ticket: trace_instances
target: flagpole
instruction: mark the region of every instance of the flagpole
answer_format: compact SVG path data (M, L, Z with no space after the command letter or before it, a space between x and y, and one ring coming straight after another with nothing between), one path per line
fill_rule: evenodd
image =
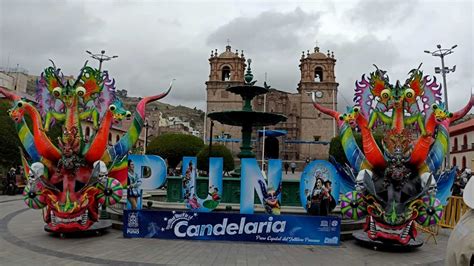
M266 128L264 125L263 130L262 139L263 137L262 146L262 160L261 165L262 171L264 171L264 167L265 153L265 142ZM264 94L263 112L266 112L266 94ZM267 80L267 72L265 72L265 84Z

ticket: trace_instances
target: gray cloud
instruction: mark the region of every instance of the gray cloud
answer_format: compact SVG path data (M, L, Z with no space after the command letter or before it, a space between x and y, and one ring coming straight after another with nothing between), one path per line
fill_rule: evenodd
M63 4L57 1L32 1L1 1L1 18L0 29L1 43L0 56L2 60L2 64L5 65L10 57L10 63L16 63L28 68L36 68L40 65L48 64L48 58L53 58L58 61L67 62L61 65L64 67L73 69L73 74L82 65L70 55L77 54L77 47L84 47L82 50L94 43L95 45L103 43L98 33L104 23L100 18L87 13L82 3L78 2L70 2ZM34 58L40 58L43 60L31 60ZM95 36L93 39L88 36Z
M133 1L121 2L37 1L0 1L0 62L5 67L9 57L10 66L20 65L30 70L30 74L38 74L49 64L48 59L54 59L57 65L63 69L65 74L77 74L87 57L84 50L99 51L105 48L108 53L120 55L117 59L106 63L104 67L115 78L120 89L127 89L131 95L141 96L156 93L167 87L172 78L176 79L174 91L164 101L170 103L205 108L205 82L209 76L209 52L217 47L221 53L229 37L233 49L245 50L246 57L253 59L252 68L258 80L262 82L266 71L270 85L278 89L295 92L300 76L298 65L302 50L312 50L316 40L322 51L334 50L337 61L336 76L340 86L340 109L346 105L345 99L352 102L353 84L361 75L373 71L373 62L387 70L392 80L405 79L407 71L424 61L423 68L426 74L434 73L433 68L439 65L439 59L424 54L422 50L434 48L437 42L447 46L455 43L459 45L455 53L447 58L448 66L457 65L457 72L448 75L452 108L462 105L466 97L457 91L466 90L474 83L472 30L473 19L471 2L452 1L441 9L428 2L420 0L415 2L363 1L355 4L346 2L266 3L248 3L244 5L236 3L142 2ZM90 61L90 65L97 66L97 62ZM443 21L439 17L450 18Z
M344 110L346 105L353 105L352 101L354 90L354 83L361 78L362 74L374 71L373 64L377 64L379 68L389 71L390 76L397 76L397 72L393 71L393 67L399 63L399 52L392 40L379 40L373 35L366 35L353 41L338 41L332 40L327 43L328 47L332 47L335 52L335 56L338 60L336 63L336 79L339 83L339 109Z
M118 85L125 89L129 90L131 95L146 95L155 94L166 88L172 79L176 79L174 83L174 88L170 94L166 99L168 103L187 105L193 108L200 101L204 102L205 96L205 82L209 74L208 65L208 53L203 51L196 51L192 49L178 48L171 48L158 51L151 56L140 56L133 58L137 62L134 67L124 68L117 68L114 72L117 77L128 77L119 81Z
M352 22L363 25L373 30L383 30L385 26L389 26L396 25L413 15L416 10L419 10L420 4L417 0L409 1L378 0L377 0L365 0L357 3L353 8L346 11L346 14Z
M300 7L291 12L265 11L254 17L250 17L244 16L236 18L223 25L213 32L207 38L207 45L222 45L225 38L229 38L234 43L240 46L245 46L246 50L252 53L258 53L271 54L276 57L275 52L287 51L296 46L301 44L301 36L309 31L316 35L320 26L319 21L320 15L317 13L304 12Z

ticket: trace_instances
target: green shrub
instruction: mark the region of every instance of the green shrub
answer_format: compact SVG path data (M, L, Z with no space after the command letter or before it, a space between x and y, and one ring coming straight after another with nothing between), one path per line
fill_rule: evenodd
M0 99L0 127L2 134L0 134L0 143L3 145L0 145L0 165L5 168L8 169L13 166L21 165L21 161L19 147L23 147L18 136L18 134L15 128L15 122L9 117L7 112L12 106L12 101L4 99ZM61 128L61 124L57 123L45 134L51 139L52 143L58 147L58 137L60 137L62 132ZM26 113L24 117L31 132L33 132L33 129L31 119ZM25 151L25 156L29 156L28 155Z
M12 166L16 167L17 165L21 164L19 148L21 145L19 138L16 131L14 121L8 116L7 111L12 107L12 102L3 98L0 102L0 126L1 130L0 139L0 164L9 169Z
M226 147L222 145L212 145L212 152L211 156L209 156L209 146L205 146L197 155L197 168L200 170L208 172L209 164L209 157L221 157L223 158L223 170L226 172L232 171L234 168L234 160L231 151Z
M204 146L202 139L191 135L176 133L168 133L159 136L153 139L147 147L147 154L155 154L160 156L168 161L168 167L175 168L179 164L183 156L196 156L198 153Z

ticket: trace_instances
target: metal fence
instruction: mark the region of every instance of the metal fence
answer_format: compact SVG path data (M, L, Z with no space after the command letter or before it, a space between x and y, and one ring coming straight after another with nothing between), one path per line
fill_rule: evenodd
M454 228L464 213L468 211L469 207L465 204L462 197L456 196L451 196L448 200L448 204L444 207L444 211L443 216L439 224L441 227Z

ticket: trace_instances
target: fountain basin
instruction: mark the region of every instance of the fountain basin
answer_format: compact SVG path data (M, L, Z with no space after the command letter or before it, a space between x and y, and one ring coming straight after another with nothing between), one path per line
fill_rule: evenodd
M258 86L252 85L241 85L237 86L233 86L226 89L228 91L235 94L239 95L244 99L251 99L259 95L266 94L269 90L266 88Z
M251 111L240 111L231 111L215 112L208 114L208 117L221 123L229 125L245 127L256 127L274 125L280 122L287 120L287 117L279 114L261 112Z

